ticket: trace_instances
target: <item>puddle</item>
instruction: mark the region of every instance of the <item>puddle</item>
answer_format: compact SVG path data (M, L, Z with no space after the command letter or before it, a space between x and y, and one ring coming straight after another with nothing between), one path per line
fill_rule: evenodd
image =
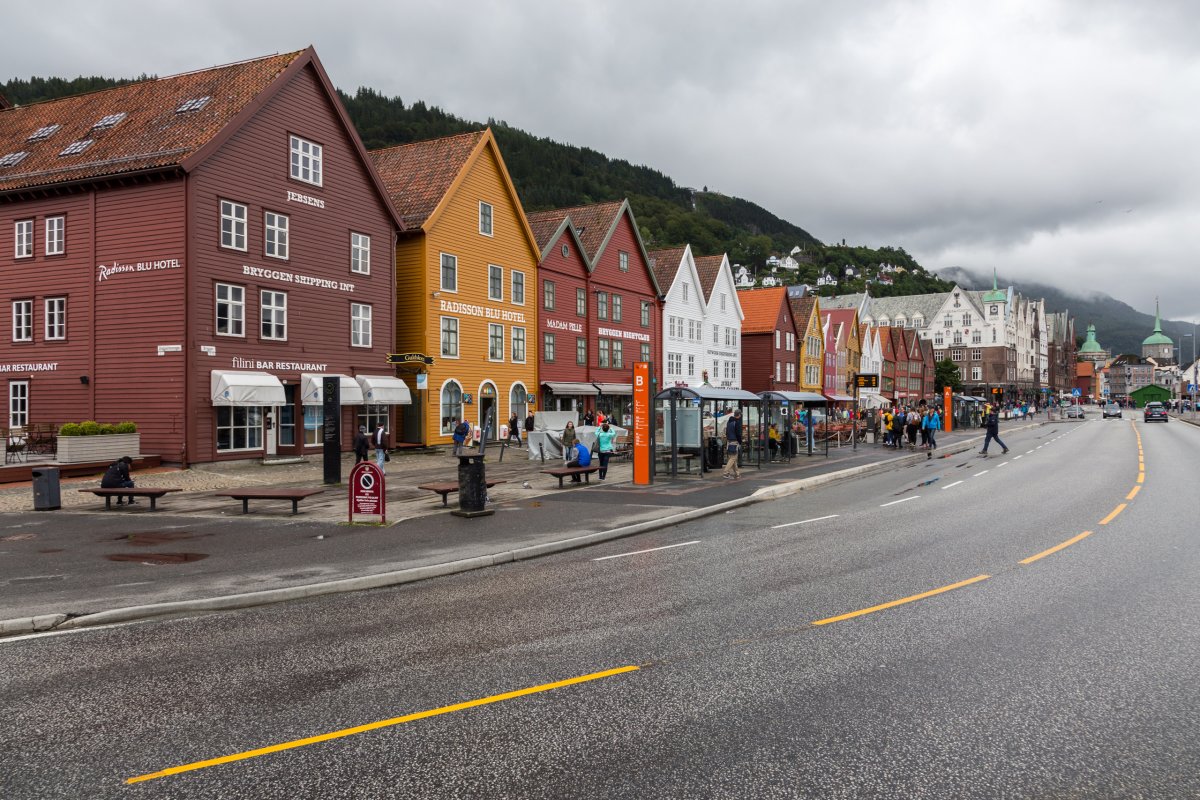
M167 564L177 564L201 560L207 558L209 554L197 553L156 553L131 553L109 554L104 557L109 560L119 562L132 562L152 565Z

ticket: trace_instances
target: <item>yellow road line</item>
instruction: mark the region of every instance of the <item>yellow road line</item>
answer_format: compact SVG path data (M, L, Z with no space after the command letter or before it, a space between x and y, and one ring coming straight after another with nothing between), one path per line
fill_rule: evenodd
M638 670L638 666L630 665L469 701L344 729L332 732L256 749L182 765L126 779L126 784L132 784L302 747L440 715L459 711L617 675Z
M975 577L953 584L904 598L892 601L864 609L816 621L811 624L819 626L850 619L912 602L954 590L989 578L989 575L979 575Z
M1123 503L1117 506L1111 513L1102 520L1101 520L1099 524L1104 525L1108 524L1113 519L1121 513L1127 506L1127 504Z
M1137 482L1139 484L1143 484L1145 479L1145 475L1144 471L1138 473Z
M1092 531L1085 531L1080 534L1072 538L1050 548L1040 553L1022 560L1018 563L1025 565L1029 564L1074 544L1092 534Z
M1126 500L1133 500L1134 498L1140 490L1141 486L1136 484L1128 495L1127 494Z

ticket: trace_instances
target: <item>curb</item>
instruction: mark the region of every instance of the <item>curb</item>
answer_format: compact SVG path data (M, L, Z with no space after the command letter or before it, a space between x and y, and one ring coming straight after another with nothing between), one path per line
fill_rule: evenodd
M534 559L660 529L758 503L778 499L828 484L929 461L925 454L917 453L759 489L749 496L618 528L471 558L353 578L197 600L178 601L120 608L73 617L61 613L0 621L0 636L56 630L68 630L201 612L224 611L260 606L319 596L395 586L471 571L506 563ZM971 450L981 437L974 437L945 448L942 458ZM1046 424L1036 423L1015 430Z

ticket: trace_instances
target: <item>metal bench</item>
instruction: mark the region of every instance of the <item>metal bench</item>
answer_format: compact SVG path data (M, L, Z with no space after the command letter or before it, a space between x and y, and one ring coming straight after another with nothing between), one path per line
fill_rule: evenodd
M446 481L422 484L417 486L418 489L427 490L441 495L443 503L443 507L448 507L448 494L458 492L460 488L457 482ZM486 488L490 488L498 484L507 482L499 479L498 481L486 481Z
M557 477L559 482L559 489L564 488L563 479L569 476L582 475L585 482L590 484L590 474L599 471L599 466L590 466L584 467L568 467L552 468L541 470L542 474L549 474Z
M292 515L298 514L298 502L302 499L324 492L324 488L255 488L251 489L241 489L215 493L219 497L228 497L242 501L243 513L248 513L248 500L253 499L287 499L292 501Z
M113 497L141 497L150 498L150 511L156 510L156 501L168 493L183 491L178 488L86 488L77 490L84 493L89 492L97 496L106 498L105 509L110 511Z

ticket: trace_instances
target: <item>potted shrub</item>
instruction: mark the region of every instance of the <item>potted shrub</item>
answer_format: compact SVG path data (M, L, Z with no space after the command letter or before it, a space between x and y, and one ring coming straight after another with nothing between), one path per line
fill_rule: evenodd
M90 420L79 423L67 423L61 427L58 434L56 460L61 463L110 462L126 455L134 457L140 453L140 436L137 432L137 426L134 422L107 423L103 424Z

